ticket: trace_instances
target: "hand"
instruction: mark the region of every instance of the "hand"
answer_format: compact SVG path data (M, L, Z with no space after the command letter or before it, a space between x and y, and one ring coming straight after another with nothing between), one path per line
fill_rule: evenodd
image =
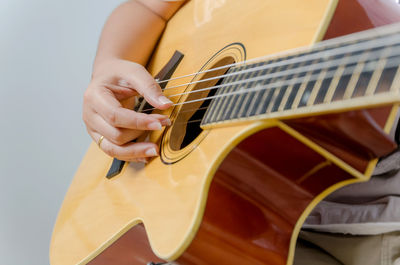
M97 144L101 136L104 136L100 146L103 151L110 156L126 161L137 161L146 162L146 158L158 155L159 150L156 144L148 142L130 143L139 136L146 130L161 130L162 126L170 125L170 121L166 115L138 113L132 110L134 104L132 100L138 94L142 95L153 107L164 110L172 106L172 102L162 94L161 89L150 74L146 70L143 66L126 60L115 59L106 61L97 64L91 81L84 95L83 108L83 119L86 125L88 133Z

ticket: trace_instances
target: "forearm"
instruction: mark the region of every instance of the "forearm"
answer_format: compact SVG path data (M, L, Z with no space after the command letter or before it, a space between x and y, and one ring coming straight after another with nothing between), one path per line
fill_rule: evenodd
M132 61L140 64L145 65L154 48L156 43L163 31L167 21L174 13L183 2L168 3L157 0L132 0L121 5L111 14L104 27L102 32L94 65L93 71L94 75L98 66L104 61L112 59L122 59Z

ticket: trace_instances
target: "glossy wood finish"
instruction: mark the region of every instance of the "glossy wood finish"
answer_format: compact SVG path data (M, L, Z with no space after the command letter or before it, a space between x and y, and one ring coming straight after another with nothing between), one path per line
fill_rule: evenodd
M370 160L377 157L381 157L386 155L396 148L396 145L383 129L391 110L390 106L372 109L346 112L344 113L323 115L286 121L288 125L347 163L356 169L361 172L365 172Z
M207 265L211 264L228 265L258 264L281 265L286 264L290 241L294 228L300 216L313 199L320 193L336 183L353 178L350 174L329 162L322 156L282 130L276 127L263 130L247 138L231 151L225 159L214 176L209 190L206 208L199 230L190 246L176 262L181 265ZM157 257L151 254L151 250L142 226L136 226L110 247L91 262L90 265L115 264L143 264L150 261L160 261Z
M381 0L340 0L338 4L334 15L325 35L323 39L328 39L345 35L393 23L400 21L400 9L398 4L393 1Z
M110 181L104 178L112 160L102 153L95 144L91 145L69 189L58 217L51 243L50 260L52 265L87 264L91 259L93 264L145 264L149 261L157 261L152 251L163 259L176 260L181 264L285 264L299 223L298 219L310 202L322 191L331 185L350 178L349 174L343 170L343 164L328 160L320 146L311 147L289 133L279 121L273 120L210 130L201 144L180 163L165 166L158 157L145 166L132 163L125 167L121 174ZM316 0L308 1L299 9L296 0L273 1L261 0L249 1L249 5L243 5L242 1L202 1L192 0L170 22L149 66L150 73L157 73L176 49L186 54L175 76L179 76L196 71L216 52L227 44L239 41L246 46L248 59L309 44L317 39L331 1ZM149 136L152 141L160 143L163 132L155 132ZM143 221L146 231L139 225ZM166 93L180 93L175 90Z
M291 236L296 223L302 213L316 195L335 183L352 178L349 174L331 163L326 163L326 159L316 152L278 128L271 128L252 135L237 146L225 159L215 176L209 191L207 206L200 229L193 242L182 257L177 260L178 264L221 264L225 265L254 264L268 264L273 265L286 264ZM319 170L315 170L319 165L323 165Z

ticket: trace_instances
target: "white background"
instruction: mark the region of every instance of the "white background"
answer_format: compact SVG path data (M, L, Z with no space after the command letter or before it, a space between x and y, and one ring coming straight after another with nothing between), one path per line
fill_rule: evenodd
M48 250L53 226L65 193L80 162L90 142L81 118L82 95L90 79L92 63L101 29L108 15L122 0L0 0L0 139L0 265L48 265Z

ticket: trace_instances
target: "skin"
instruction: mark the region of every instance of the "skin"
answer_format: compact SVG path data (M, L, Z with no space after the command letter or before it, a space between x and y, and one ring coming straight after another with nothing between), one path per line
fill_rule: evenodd
M113 11L103 28L93 68L92 79L84 95L83 108L83 117L88 133L97 144L101 136L104 136L99 147L108 155L125 161L135 161L146 162L147 157L156 156L160 153L156 144L149 142L130 143L146 130L161 130L162 126L170 125L170 121L167 116L155 114L148 114L138 113L132 110L135 96L141 94L153 107L164 110L171 107L172 103L162 93L161 89L150 74L144 68L158 39L164 30L166 23L185 1L167 2L159 0L132 0L122 4Z

